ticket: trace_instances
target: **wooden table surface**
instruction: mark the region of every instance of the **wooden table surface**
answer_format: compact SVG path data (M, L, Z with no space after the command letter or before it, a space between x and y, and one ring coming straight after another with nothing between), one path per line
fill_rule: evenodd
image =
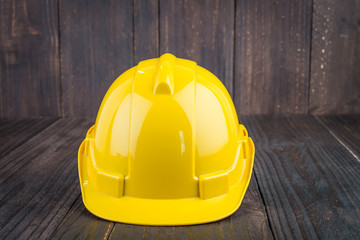
M38 119L16 120L0 119L0 239L7 239L180 239L347 239L360 239L360 115L353 116L324 116L320 117L308 116L248 116L240 118L247 128L255 143L256 151L253 176L248 190L241 206L232 216L218 222L194 226L166 227L147 227L110 222L97 218L86 210L82 202L77 170L77 150L87 131L94 121L79 119Z

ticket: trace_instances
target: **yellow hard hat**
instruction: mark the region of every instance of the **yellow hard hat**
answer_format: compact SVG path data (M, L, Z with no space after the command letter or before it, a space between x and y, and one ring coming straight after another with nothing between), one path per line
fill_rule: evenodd
M226 89L216 76L192 61L178 58L170 54L164 54L160 58L147 60L141 62L121 75L110 87L103 100L94 126L90 128L79 149L78 157L79 173L83 202L89 211L101 218L126 223L146 225L180 225L197 224L215 221L227 217L237 210L243 198L251 177L254 155L254 145L244 126L240 124L232 101Z

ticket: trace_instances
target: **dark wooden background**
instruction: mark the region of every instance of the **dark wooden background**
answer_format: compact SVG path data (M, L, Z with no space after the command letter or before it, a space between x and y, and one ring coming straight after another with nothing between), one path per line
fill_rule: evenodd
M229 91L240 114L315 114L360 113L360 0L239 0L191 1L160 0L156 1L134 0L91 1L53 0L0 0L0 116L9 118L47 116L74 117L95 117L105 92L117 76L143 59L158 57L162 53L169 52L183 58L191 59L211 71L221 79Z

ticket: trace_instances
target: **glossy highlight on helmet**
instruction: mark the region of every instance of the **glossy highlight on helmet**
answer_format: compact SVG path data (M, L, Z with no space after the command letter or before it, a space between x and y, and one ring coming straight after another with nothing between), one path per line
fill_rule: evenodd
M244 126L240 124L232 101L226 89L218 78L192 61L178 58L170 54L164 54L160 58L144 60L118 77L108 90L102 102L94 125L89 130L79 149L78 159L79 173L83 202L89 211L102 218L125 223L147 225L182 225L197 224L215 221L231 215L240 205L250 181L255 150L254 145Z

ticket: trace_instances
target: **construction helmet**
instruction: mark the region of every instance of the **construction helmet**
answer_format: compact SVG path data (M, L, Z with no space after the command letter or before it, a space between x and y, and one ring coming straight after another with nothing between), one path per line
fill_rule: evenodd
M215 221L227 217L237 210L243 198L251 177L254 154L254 145L244 126L240 124L232 101L226 89L216 76L192 61L178 58L170 54L164 54L160 58L147 60L141 62L121 75L110 87L103 100L94 126L90 128L80 147L78 155L79 173L83 201L87 209L95 215L105 219L126 223L146 225L180 225L197 224Z

